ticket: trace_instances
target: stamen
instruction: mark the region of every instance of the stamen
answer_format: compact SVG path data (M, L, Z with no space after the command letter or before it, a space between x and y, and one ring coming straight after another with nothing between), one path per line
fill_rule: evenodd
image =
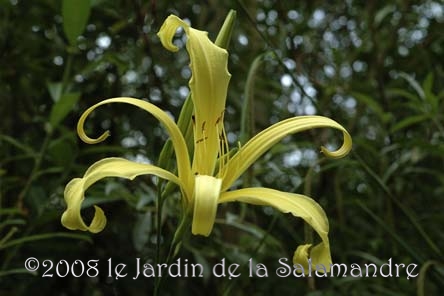
M209 138L207 137L206 137L196 140L196 144L198 144L202 142L203 142Z
M215 125L217 126L222 119L224 114L225 110L223 110L220 115L217 119Z
M218 117L215 124L216 126L216 131L218 135L219 139L218 151L219 159L219 166L218 177L223 179L226 173L226 164L228 163L229 157L229 145L227 140L227 136L225 131L223 123L223 119L224 111L222 111L220 117Z
M205 124L205 120L202 125L202 132L203 140L201 140L205 143L204 146L204 152L206 156L207 153L207 148L206 141L204 141L208 139L208 136L206 135Z
M200 132L196 126L196 118L194 113L191 117L193 126L193 133L195 141L195 145L196 145L195 149L200 151L203 150L203 153L198 153L197 154L195 150L195 157L194 161L196 165L196 166L201 168L201 164L203 164L205 160L205 156L207 148L206 147L206 141L208 137L205 134L205 121L204 121L201 126L201 130ZM195 174L196 176L200 173L196 172ZM203 147L200 145L204 145ZM199 145L199 147L196 146Z

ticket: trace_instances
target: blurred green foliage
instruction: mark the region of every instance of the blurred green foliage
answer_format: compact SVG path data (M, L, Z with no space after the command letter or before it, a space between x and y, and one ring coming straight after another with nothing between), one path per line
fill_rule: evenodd
M226 128L231 147L278 120L304 114L317 114L330 117L344 125L353 137L354 147L351 155L341 160L326 160L317 151L321 144L337 147L341 136L328 130L316 130L290 137L274 148L245 175L243 181L252 185L308 194L318 200L327 212L330 222L330 236L334 261L347 264L386 263L390 258L397 263L415 263L422 267L418 277L407 280L405 273L391 277L305 279L291 277L279 278L275 274L279 258L291 258L294 248L304 240L303 224L298 220L270 209L232 204L220 208L216 225L209 239L187 235L178 258L204 265L205 278L165 278L161 295L222 295L266 295L279 293L317 295L436 295L443 288L444 270L444 201L444 65L441 60L444 53L444 5L438 1L271 1L155 1L50 1L0 0L0 295L24 295L38 290L41 295L136 295L152 293L154 280L108 277L108 264L126 263L132 271L137 258L150 263L162 262L177 225L179 206L175 196L166 201L159 226L156 222L156 179L140 178L135 183L112 179L99 183L89 190L85 202L84 216L92 215L90 205L100 203L108 213L109 224L103 233L96 235L68 231L60 226L60 216L64 209L63 190L68 180L82 175L90 164L106 156L120 156L155 163L167 137L154 118L127 106L103 106L87 123L90 135L98 135L104 129L110 129L112 136L104 143L91 146L78 141L75 125L82 111L102 99L120 96L144 97L177 117L188 92L188 58L184 50L174 55L163 49L155 34L168 14L173 13L189 20L195 28L206 30L214 39L229 9L237 10L238 20L229 51L232 77L226 112ZM96 277L42 277L43 267L33 274L23 268L28 257L55 262L100 259L100 275ZM211 274L211 267L223 259L247 267L249 258L268 267L268 278L248 277L248 268L236 279L218 278ZM178 34L176 43L183 47L185 38Z

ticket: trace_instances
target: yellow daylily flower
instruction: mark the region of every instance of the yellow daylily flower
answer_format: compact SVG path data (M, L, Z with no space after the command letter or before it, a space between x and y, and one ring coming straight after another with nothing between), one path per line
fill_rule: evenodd
M174 148L177 166L177 175L162 168L153 165L137 163L120 158L105 158L92 165L82 178L74 178L65 188L65 198L67 209L62 216L62 224L69 229L76 229L93 232L100 232L105 227L106 217L101 209L95 205L95 215L90 225L86 225L81 216L80 211L85 191L93 184L104 177L119 177L132 179L140 175L151 174L177 184L181 190L188 212L192 212L192 234L207 236L211 233L215 220L218 204L237 201L257 205L267 205L285 213L304 219L319 235L321 242L314 246L307 244L299 246L295 252L293 260L306 268L310 257L313 265L322 264L329 270L331 261L330 248L328 237L329 226L326 214L317 202L307 196L265 188L248 188L229 190L235 181L262 155L283 138L289 135L314 128L334 128L342 132L344 139L342 146L337 151L330 151L321 146L321 150L327 157L338 158L345 156L351 150L352 140L346 129L332 119L320 116L302 116L290 118L277 123L257 134L231 156L223 124L224 112L230 75L227 69L228 53L209 40L206 32L194 29L178 17L170 15L163 24L158 34L164 47L172 51L179 50L172 42L173 37L179 27L183 28L188 38L186 47L189 54L192 77L189 83L194 109L192 118L194 138L193 156L191 161L185 139L178 126L165 112L149 102L133 98L114 98L101 101L85 111L78 122L78 134L85 142L93 144L103 141L108 135L108 131L96 139L89 138L84 132L83 125L89 114L99 106L110 103L125 103L134 105L150 113L158 119L166 129L170 137Z

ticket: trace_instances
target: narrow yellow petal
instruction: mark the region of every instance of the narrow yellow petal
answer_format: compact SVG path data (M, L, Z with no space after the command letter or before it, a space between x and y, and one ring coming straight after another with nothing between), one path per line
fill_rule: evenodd
M71 230L77 230L89 231L95 233L102 231L106 224L106 218L103 211L100 207L95 206L95 214L90 226L86 225L81 216L81 206L84 199L84 193L90 186L99 180L108 177L119 177L131 180L140 175L155 175L159 177L173 182L181 186L183 185L176 176L169 172L153 165L137 163L121 158L105 158L95 163L90 167L82 178L76 178L70 181L65 188L64 196L67 207L61 218L62 225Z
M207 236L211 233L214 223L216 215L222 180L211 176L203 175L197 175L195 181L194 204L194 211L192 225L192 233Z
M306 267L310 257L313 268L318 264L323 264L328 272L330 269L331 259L328 235L329 227L328 221L325 213L318 203L307 196L279 191L267 188L246 188L222 193L218 203L238 201L258 205L264 205L273 207L284 213L290 213L294 216L302 218L307 223L314 229L322 240L319 244L315 246L309 251L310 245L303 245L298 247L295 253L293 260L295 264L300 264Z
M190 57L190 66L192 74L189 84L191 91L191 96L194 106L194 135L195 145L193 161L193 170L197 173L203 175L212 175L215 167L218 155L220 151L220 136L223 130L223 118L229 81L231 76L227 69L228 57L228 52L224 49L214 44L208 37L207 32L194 29L176 16L169 16L162 26L158 34L163 45L168 49L173 51L178 50L171 41L178 27L183 27L188 38L186 46Z
M300 116L287 119L279 122L264 130L252 138L243 146L239 150L229 161L226 168L227 173L223 181L222 187L222 191L227 190L240 175L254 163L254 162L274 145L288 135L315 128L334 128L342 131L344 139L341 147L335 151L328 151L325 147L321 147L321 151L328 157L333 158L341 158L348 154L352 147L352 141L351 137L345 128L335 121L326 117L318 116Z
M124 97L119 98L113 98L104 100L90 107L84 112L79 120L77 127L77 131L81 139L86 143L93 144L103 141L109 134L108 130L95 140L87 136L84 130L84 123L89 114L95 110L98 107L105 104L114 103L124 103L136 106L151 114L164 125L171 138L176 156L179 177L181 180L184 187L182 189L190 203L193 189L194 179L192 175L190 161L186 144L182 134L177 126L167 113L151 103L139 99Z

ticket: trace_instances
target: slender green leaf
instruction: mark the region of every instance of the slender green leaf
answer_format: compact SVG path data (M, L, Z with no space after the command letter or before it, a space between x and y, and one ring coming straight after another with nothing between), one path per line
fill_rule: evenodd
M29 155L35 155L36 153L33 149L33 148L22 143L19 140L9 136L0 134L0 140L8 143L23 151L24 152Z
M76 104L80 97L80 93L65 93L67 94L63 94L59 101L58 101L53 105L50 116L50 123L52 127L56 127L68 114L74 105Z
M415 80L415 78L408 74L403 72L399 73L399 76L407 81L410 85L417 93L420 98L424 100L425 99L425 95L423 90L419 83Z
M418 102L418 99L416 95L404 89L396 88L391 88L386 90L386 92L389 97L398 97L405 98L416 103Z
M404 119L397 123L391 128L390 132L393 133L394 133L402 129L409 127L413 125L421 122L430 119L430 116L426 114L425 115L421 114L419 115L411 116Z
M433 72L430 72L425 79L422 86L425 94L425 98L432 108L432 110L435 114L438 110L439 100L438 96L434 94L433 90L433 86L434 78Z
M396 6L392 4L388 4L378 11L377 12L374 18L374 22L376 26L379 26L384 20L387 17L391 14L393 14L396 10Z
M36 272L31 272L24 268L15 268L17 269L12 269L4 271L0 271L0 277L16 274L30 274L36 276L39 274Z
M89 242L92 243L92 241L90 237L82 234L68 233L56 232L58 233L48 233L28 236L10 241L1 245L0 246L0 250L2 250L16 245L20 245L26 243L34 242L40 240L52 239L59 238L67 238L71 239L84 240Z
M390 114L385 113L383 108L382 107L378 102L378 101L370 96L363 93L357 92L352 92L351 95L359 102L360 102L374 111L383 121L387 120L390 116Z
M71 45L75 45L78 37L81 35L85 28L90 14L91 6L90 0L63 0L62 4L62 8L63 26L65 34L68 40Z
M51 97L54 103L59 101L62 94L63 86L64 85L60 82L48 82L47 85L48 90Z
M255 58L249 69L245 86L244 91L244 95L242 107L241 118L241 124L240 139L241 143L246 143L251 137L253 133L254 127L253 115L254 111L253 104L255 96L254 92L255 86L255 80L259 69L264 60L265 55L270 55L269 51L261 54Z
M423 264L420 270L419 275L417 282L417 296L423 296L428 294L425 294L425 282L427 270L434 265L440 264L439 263L439 262L431 260L429 260Z
M398 235L396 231L389 226L386 222L378 216L360 200L356 200L357 205L359 206L382 228L401 246L416 260L419 261L423 261L423 257L421 253L416 252L408 243L406 243L404 239Z

